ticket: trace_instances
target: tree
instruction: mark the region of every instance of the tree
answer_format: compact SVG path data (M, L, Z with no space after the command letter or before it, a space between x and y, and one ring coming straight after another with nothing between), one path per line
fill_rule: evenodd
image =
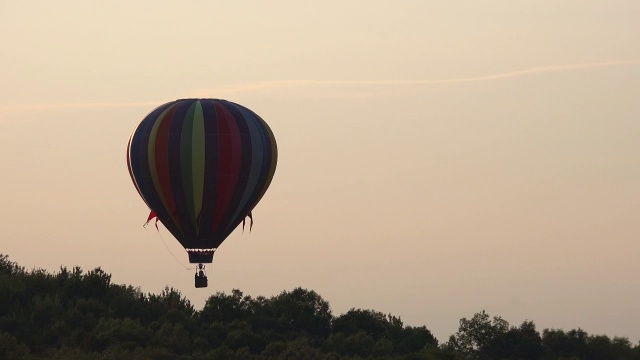
M323 299L316 292L300 288L297 288L290 292L285 291L275 297L268 302L269 312L277 316L277 321L282 330L296 337L302 332L306 333L312 336L318 336L325 337L329 334L333 317L328 302Z
M96 338L100 342L103 349L115 345L125 345L125 348L132 350L139 346L145 346L149 335L148 330L143 327L136 321L130 318L118 319L105 318L101 318L95 329Z
M199 319L201 323L211 323L216 322L229 323L238 320L246 320L251 312L252 300L250 296L243 296L243 293L237 289L233 289L231 295L227 295L222 292L218 292L207 299L204 308L199 313Z
M8 255L5 255L0 253L0 274L12 275L19 274L24 274L24 268L20 267L17 263L10 261Z
M8 333L4 332L0 332L0 359L12 360L25 359L31 353L28 347L18 341L15 337Z
M415 327L408 326L403 329L402 333L402 337L400 340L400 342L405 351L409 353L413 353L418 352L424 348L429 346L433 347L437 347L438 343L437 339L433 335L425 326Z
M547 356L553 359L560 358L569 358L573 357L584 358L588 351L587 348L587 342L588 334L581 329L573 330L567 332L557 329L544 329L542 339L547 352Z
M514 359L529 360L540 359L544 353L544 349L540 335L532 321L525 321L518 327L513 327L506 333L502 342L503 350L503 356L507 356Z
M449 343L451 347L464 355L468 358L481 360L488 359L498 359L502 358L502 346L501 342L509 329L509 323L500 317L496 316L491 319L489 315L483 310L481 313L477 313L469 320L465 318L461 319L458 331L450 337Z
M377 340L388 334L390 325L390 323L386 315L380 312L369 310L356 309L352 308L347 312L334 319L332 326L332 331L335 333L343 333L346 335L352 335L359 332L363 332L369 335L375 340Z

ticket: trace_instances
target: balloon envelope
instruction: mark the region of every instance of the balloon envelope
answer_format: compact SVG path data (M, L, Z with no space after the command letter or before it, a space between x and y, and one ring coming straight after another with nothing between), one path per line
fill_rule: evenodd
M127 161L130 175L137 190L150 209L187 251L191 263L211 263L215 250L252 210L264 195L274 175L277 161L277 147L273 133L265 121L252 111L236 103L217 99L181 99L161 105L145 117L133 132L129 140L127 151Z

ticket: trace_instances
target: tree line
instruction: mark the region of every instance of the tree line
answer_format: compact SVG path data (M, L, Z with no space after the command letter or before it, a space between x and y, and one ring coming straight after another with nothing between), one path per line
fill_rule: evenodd
M136 286L111 284L111 275L98 268L85 272L80 267L62 268L53 274L41 269L26 270L0 253L0 359L249 359L443 359L539 359L543 360L614 359L640 359L640 344L633 345L627 338L590 335L582 330L545 329L540 333L532 321L525 321L519 326L512 326L499 316L492 317L484 311L460 320L459 330L444 343L440 343L425 326L405 326L399 317L372 310L354 308L338 316L333 315L329 303L314 291L298 288L270 297L251 297L235 289L229 294L221 292L211 295L201 311L195 310L191 303L176 289L167 287L159 294L144 294Z

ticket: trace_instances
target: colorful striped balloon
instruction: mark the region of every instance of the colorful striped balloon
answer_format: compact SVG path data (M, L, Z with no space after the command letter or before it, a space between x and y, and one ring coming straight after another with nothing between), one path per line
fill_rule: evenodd
M182 245L188 251L190 263L211 263L214 252L233 230L248 216L265 193L273 178L277 161L277 147L273 133L265 121L252 111L236 103L217 99L181 99L160 106L147 115L133 132L129 140L127 151L127 164L135 187L152 212L149 219L155 215Z

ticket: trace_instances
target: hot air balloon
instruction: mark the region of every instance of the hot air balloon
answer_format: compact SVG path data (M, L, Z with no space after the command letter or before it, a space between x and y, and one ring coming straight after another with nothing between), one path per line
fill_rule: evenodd
M181 99L161 105L148 114L134 130L129 140L127 151L127 163L130 175L136 189L151 211L147 222L155 218L161 222L185 249L188 254L189 262L199 264L196 273L196 287L207 287L207 281L203 264L211 263L215 252L236 227L248 217L253 225L252 211L265 193L273 178L277 161L277 146L273 133L265 121L249 109L233 102L217 99Z

